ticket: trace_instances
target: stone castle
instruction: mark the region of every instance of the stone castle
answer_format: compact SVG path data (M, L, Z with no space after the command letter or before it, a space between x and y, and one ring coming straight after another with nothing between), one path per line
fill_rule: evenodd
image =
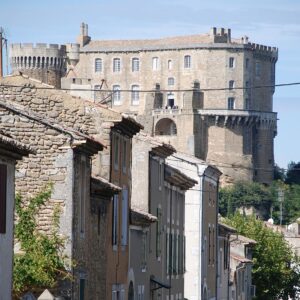
M25 44L12 44L10 50L12 72L18 71L57 87L69 90L71 94L100 103L109 105L116 110L133 116L144 125L146 131L156 137L175 146L178 151L194 155L219 168L223 173L222 184L230 183L236 180L253 180L267 184L272 181L274 164L273 143L276 134L277 114L273 112L273 98L275 79L275 66L278 56L278 49L249 42L246 36L239 39L232 39L230 29L212 28L208 34L144 40L92 40L88 33L88 26L82 22L81 31L76 43L63 45Z

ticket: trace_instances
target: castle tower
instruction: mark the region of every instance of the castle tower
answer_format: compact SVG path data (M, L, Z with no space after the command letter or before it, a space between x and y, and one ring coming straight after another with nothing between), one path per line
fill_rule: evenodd
M12 44L10 47L10 61L11 65L12 73L19 71L28 76L39 80L50 85L60 88L61 84L61 79L65 72L65 66L66 48L64 45L50 44L51 45L43 44L38 44L34 45L30 43L25 43L23 44Z

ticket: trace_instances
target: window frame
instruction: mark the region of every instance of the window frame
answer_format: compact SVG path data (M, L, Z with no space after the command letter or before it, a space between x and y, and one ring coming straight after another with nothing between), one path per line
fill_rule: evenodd
M118 245L118 229L119 219L118 221L119 215L119 194L115 194L113 197L113 206L112 213L113 211L112 218L112 242L113 250L116 250Z
M233 97L228 97L227 102L227 109L230 110L234 110L235 108L235 98Z
M155 57L157 56L153 57L152 58L152 70L155 71L159 70L159 57Z
M113 58L113 73L120 73L121 71L121 59L117 57L115 58Z
M236 65L236 61L235 57L229 57L229 60L228 65L230 69L234 69Z
M233 90L235 87L235 81L234 80L230 80L228 86L229 90Z
M134 105L139 105L140 97L140 86L136 84L135 84L131 86L131 104Z
M185 55L184 58L184 69L191 69L192 62L191 61L191 55Z
M168 86L174 86L175 84L175 78L173 77L168 77Z
M94 72L97 73L102 73L103 71L103 62L102 58L95 58L94 65Z
M113 91L112 98L113 105L117 105L117 106L122 104L121 101L121 86L117 84L115 84L114 86L113 84L112 91Z
M134 72L139 72L140 70L140 59L137 57L133 57L131 61L131 71Z

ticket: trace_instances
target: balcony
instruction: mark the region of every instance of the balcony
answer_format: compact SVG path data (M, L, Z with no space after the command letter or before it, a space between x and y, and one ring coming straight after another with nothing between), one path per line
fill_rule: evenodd
M173 108L169 107L170 108L157 108L152 110L152 114L153 116L162 115L168 116L169 115L177 115L181 113L181 109L179 108L178 107L178 106L174 106Z

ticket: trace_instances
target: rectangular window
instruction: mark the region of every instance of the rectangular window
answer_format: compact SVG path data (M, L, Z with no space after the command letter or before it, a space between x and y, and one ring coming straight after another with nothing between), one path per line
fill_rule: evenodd
M158 71L159 62L159 58L157 57L153 57L152 60L152 70L156 71L157 69Z
M127 244L128 226L128 192L127 188L124 188L122 191L122 227L121 244L122 246L126 246Z
M235 68L235 58L234 57L230 57L229 60L229 68Z
M81 277L79 284L79 300L83 300L85 299L84 295L85 297L85 279L82 279Z
M226 107L230 110L236 109L235 108L235 99L233 97L229 97L228 100L228 107Z
M120 58L114 58L113 61L113 72L120 72L121 62Z
M112 99L113 97L113 105L120 105L121 103L121 98L120 85L114 85L113 88Z
M119 136L117 135L113 135L113 145L114 153L113 151L114 155L114 169L117 170L118 170L119 166Z
M142 235L142 247L141 251L142 249L141 258L142 264L141 266L142 270L145 270L147 266L147 232L143 232Z
M210 266L211 262L211 229L209 225L208 243L208 263Z
M117 246L118 242L118 195L114 195L113 200L113 212L112 223L113 221L112 228L112 244L113 246Z
M132 72L136 72L139 71L139 58L133 58L132 61Z
M191 68L191 56L190 55L186 55L185 57L184 55L184 68L187 69Z
M215 264L215 229L213 224L212 235L212 264Z
M95 60L95 72L102 72L102 59L98 58L96 59Z
M256 62L255 67L255 73L257 77L260 77L261 73L261 66L260 62Z
M250 100L251 99L247 98L245 100L245 110L249 110L250 108Z
M229 83L229 90L230 90L234 89L235 85L235 84L234 80L230 80Z
M7 165L3 164L0 164L0 234L5 234L6 232L6 218L7 212L6 214L7 206Z
M139 85L132 85L131 99L132 105L139 105L139 100L140 94L139 89Z
M245 66L247 70L249 67L249 58L246 58Z
M172 61L173 60L168 60L168 69L171 70L173 66Z
M86 195L87 190L86 181L87 177L86 166L86 157L82 156L81 155L80 164L80 183L79 187L80 195L80 205L79 209L80 213L80 233L83 234L84 234L85 230L85 223Z
M127 166L127 144L126 140L123 140L122 155L122 171L125 175L126 174Z
M161 255L161 244L162 226L161 222L162 216L162 212L160 207L158 207L157 210L157 215L156 232L156 257L160 257Z
M169 86L173 86L175 83L175 81L173 77L169 77L168 80L168 84Z

